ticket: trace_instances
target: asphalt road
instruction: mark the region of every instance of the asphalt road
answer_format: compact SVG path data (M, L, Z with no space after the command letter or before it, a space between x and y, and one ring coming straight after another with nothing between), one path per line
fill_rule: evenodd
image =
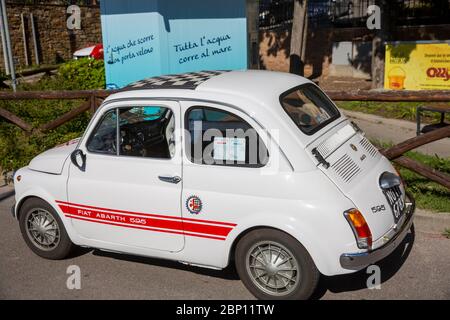
M13 197L0 202L0 293L0 299L196 299L254 299L240 282L233 268L222 271L217 271L187 266L174 262L170 262L154 259L107 253L96 250L79 250L72 258L61 261L53 261L45 260L33 254L22 240L17 222L12 217L9 210L13 202ZM314 298L329 299L450 299L450 240L440 235L420 232L416 226L416 231L407 237L401 248L379 264L382 278L381 289L366 289L366 281L369 275L364 271L351 275L322 278ZM81 290L69 290L66 285L68 277L67 268L72 265L80 266L81 273Z

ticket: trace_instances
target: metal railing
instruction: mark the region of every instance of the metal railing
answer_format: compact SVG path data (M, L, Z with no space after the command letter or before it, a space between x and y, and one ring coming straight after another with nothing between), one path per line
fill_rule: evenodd
M292 23L294 5L293 0L260 0L259 25L260 29L271 29L279 27Z
M376 0L308 0L308 17L311 24L318 27L358 27L365 26L368 15L367 10L370 5L376 5ZM389 15L395 18L396 25L448 24L449 24L450 6L450 0L391 0L389 3ZM260 28L265 29L276 28L291 23L293 18L293 4L294 0L260 0Z
M397 25L422 24L449 24L450 6L450 0L404 0L402 1L396 1L395 15L397 18Z
M318 0L309 2L308 13L309 18L312 24L320 26L335 26L337 27L342 26L344 27L365 25L365 22L368 16L367 9L370 5L375 5L375 0L345 0L337 1Z

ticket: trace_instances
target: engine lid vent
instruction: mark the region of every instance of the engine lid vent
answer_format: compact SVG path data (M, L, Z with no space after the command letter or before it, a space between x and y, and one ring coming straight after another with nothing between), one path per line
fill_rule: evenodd
M356 132L352 126L349 124L339 130L333 135L329 137L329 138L322 142L316 147L317 151L321 154L323 158L326 158L354 135Z
M367 153L374 158L379 155L379 151L378 150L367 138L363 137L360 141L360 144Z
M331 165L331 169L333 169L338 176L345 182L348 183L354 178L361 172L361 169L353 160L348 154L344 154L344 155Z

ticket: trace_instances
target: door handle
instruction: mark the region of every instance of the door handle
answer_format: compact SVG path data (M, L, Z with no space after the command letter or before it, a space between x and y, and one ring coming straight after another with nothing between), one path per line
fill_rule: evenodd
M178 183L182 180L181 177L177 176L158 176L158 177L160 180L165 182L177 184Z

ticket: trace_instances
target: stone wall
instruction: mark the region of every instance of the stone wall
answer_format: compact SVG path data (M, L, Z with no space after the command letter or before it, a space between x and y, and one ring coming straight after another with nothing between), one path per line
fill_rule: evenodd
M314 78L322 76L327 77L330 73L330 68L332 65L332 60L333 44L337 42L346 41L363 42L368 41L372 41L373 33L369 30L365 28L318 28L309 30L307 41L305 75ZM290 33L290 26L271 30L261 30L259 35L260 41L260 68L265 69L279 71L289 71ZM432 40L450 40L450 25L429 25L431 26L397 27L393 36L394 40L401 41Z
M100 10L98 6L80 6L81 12L81 30L71 30L67 29L66 22L69 15L66 12L67 6L55 5L25 5L13 4L7 3L8 20L10 32L13 53L16 63L16 69L19 70L26 67L25 62L25 55L23 33L21 21L21 14L24 13L28 60L31 65L35 65L35 53L32 35L32 30L30 18L30 12L34 17L38 45L39 59L41 64L51 64L70 59L74 51L87 46L101 42L101 31ZM0 56L0 69L5 70L3 51Z

